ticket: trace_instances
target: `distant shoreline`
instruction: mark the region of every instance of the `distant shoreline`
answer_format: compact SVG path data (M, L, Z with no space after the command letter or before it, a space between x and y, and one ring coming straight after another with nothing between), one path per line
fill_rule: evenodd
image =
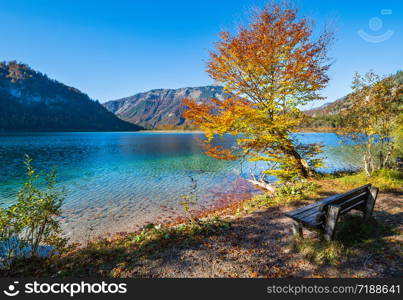
M152 129L148 130L142 130L139 132L144 132L161 133L203 133L203 131L199 130L183 130L177 129L179 130L165 130Z
M337 132L337 128L320 127L316 128L312 128L308 127L309 128L299 128L294 131L294 132L301 133L335 133ZM148 130L141 130L140 132L164 133L203 133L203 131L201 130L187 130L179 129L165 130L152 129Z
M320 127L316 128L312 127L309 127L305 128L299 128L293 132L306 133L336 133L338 130L338 128Z
M6 131L0 130L0 133L4 134L11 133L118 133L127 132L134 133L132 132L140 133L144 132L145 133L201 133L205 133L201 130L194 130L172 129L144 129L146 130L128 131L124 131L120 130L114 131L81 131L73 130L69 131L47 130L28 130ZM335 133L339 130L336 128L318 127L320 128L299 128L292 132L307 133Z

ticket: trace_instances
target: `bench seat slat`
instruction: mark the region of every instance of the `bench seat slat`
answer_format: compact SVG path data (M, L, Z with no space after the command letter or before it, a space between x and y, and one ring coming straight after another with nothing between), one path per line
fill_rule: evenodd
M316 218L317 215L321 214L321 210L317 209L309 211L302 215L298 215L297 218L301 219L305 219L310 218L313 214Z
M319 207L320 205L320 203L318 202L314 202L316 203L313 203L298 209L290 212L286 213L287 216L292 217L297 215L301 213L316 207Z
M319 214L321 212L320 207L321 206L317 206L312 208L299 213L300 214L293 215L294 218L303 219L313 214Z
M324 223L321 221L318 222L316 219L316 215L312 215L304 219L300 219L299 222L303 223L306 226L313 228L318 228Z
M286 213L287 216L292 218L297 217L297 215L314 208L325 207L325 206L338 201L362 190L368 190L368 189L371 185L372 184L368 184L350 191L343 194L334 195L324 199L308 205L290 212Z

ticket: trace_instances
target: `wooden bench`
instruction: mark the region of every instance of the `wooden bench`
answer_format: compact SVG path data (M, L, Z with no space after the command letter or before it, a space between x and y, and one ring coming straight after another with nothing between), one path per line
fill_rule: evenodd
M364 214L364 220L367 220L372 214L379 188L371 187L371 183L342 194L335 195L290 212L285 215L293 219L293 234L303 238L303 228L306 228L320 231L328 241L333 239L338 218L342 215L353 209L362 211Z

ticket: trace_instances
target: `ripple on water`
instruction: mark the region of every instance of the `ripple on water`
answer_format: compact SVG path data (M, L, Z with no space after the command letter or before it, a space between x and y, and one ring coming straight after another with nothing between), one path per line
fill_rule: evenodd
M200 134L164 134L128 133L33 133L6 134L0 133L0 181L4 184L0 185L0 196L6 204L15 201L15 194L24 178L22 160L27 152L34 160L34 164L38 169L45 170L57 165L60 185L66 188L66 197L61 221L64 232L75 240L81 241L91 236L101 235L110 232L135 230L148 222L162 222L184 214L180 204L181 196L190 192L191 178L196 180L200 201L194 210L208 209L229 204L246 194L256 190L243 180L252 168L256 173L264 167L250 163L228 162L214 160L204 155L198 141ZM351 168L355 164L354 160L347 160L335 150L339 148L336 134L299 134L297 138L307 142L323 142L326 146L324 155L328 167L323 171L328 171ZM227 144L232 141L222 141Z

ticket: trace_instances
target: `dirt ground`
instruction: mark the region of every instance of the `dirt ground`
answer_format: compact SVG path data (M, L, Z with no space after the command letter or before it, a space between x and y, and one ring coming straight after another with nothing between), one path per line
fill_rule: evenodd
M403 218L403 193L379 193L373 217L378 221L389 225L397 230L397 234L385 237L386 247L377 250L369 249L360 249L358 255L347 257L337 266L321 265L313 263L302 255L292 252L290 247L291 231L291 220L284 216L285 212L296 207L275 207L236 217L232 216L232 226L221 235L208 237L190 245L175 246L162 250L139 261L133 262L120 276L127 277L261 277L401 277L403 273L403 263L401 254ZM311 237L316 234L306 232Z

